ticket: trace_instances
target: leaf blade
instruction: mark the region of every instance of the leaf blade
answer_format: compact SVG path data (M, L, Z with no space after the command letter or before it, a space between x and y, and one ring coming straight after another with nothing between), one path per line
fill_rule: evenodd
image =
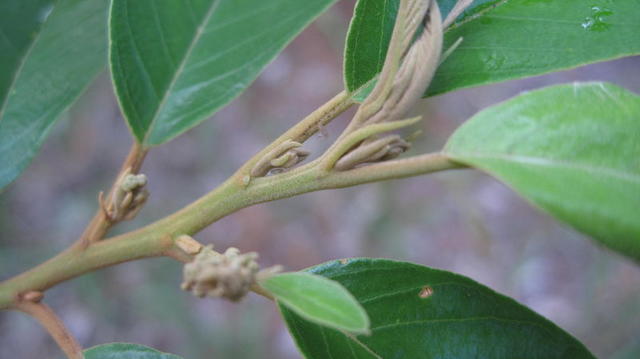
M640 97L619 87L599 83L554 86L524 94L480 112L456 131L446 145L445 152L454 159L487 172L503 181L535 205L577 229L592 236L602 244L636 260L640 260L640 224L635 215L640 207L640 167L634 159L640 158Z
M611 2L600 0L587 3L580 0L570 0L559 2L550 2L543 0L521 1L487 0L476 0L459 19L458 25L450 27L445 33L444 49L449 48L460 36L464 39L458 48L438 69L425 96L431 96L459 89L564 70L591 63L610 60L640 53L640 38L634 35L640 31L640 16L631 2ZM382 66L381 57L371 55L379 52L385 54L391 29L385 25L381 32L379 24L374 19L374 11L364 12L365 8L374 9L376 0L358 0L355 14L368 19L354 17L347 39L347 47L345 51L345 82L349 91L355 91L377 75ZM444 17L454 5L455 0L438 1ZM387 8L397 6L398 0L386 0ZM384 23L388 24L396 15L387 12ZM346 70L360 68L357 76ZM354 43L371 45L357 48Z
M13 21L27 21L31 16L41 20L40 26L10 26L2 30L5 47L1 48L3 56L1 72L7 76L0 80L0 176L0 189L12 182L25 169L44 141L50 130L63 112L76 100L106 63L106 25L108 0L101 0L88 2L76 0L62 0L55 3L46 1L3 2L2 6L15 9L0 9L0 23L9 25ZM7 45L15 50L4 56ZM8 82L9 73L14 76Z
M349 292L337 283L324 277L302 272L286 273L272 276L262 281L261 285L275 296L278 301L305 318L325 326L355 333L367 333L369 329L369 319L366 313Z
M495 2L496 7L491 10L481 5L478 9L485 14L447 32L447 44L451 45L459 37L465 38L452 57L444 61L426 95L435 95L458 89L570 69L592 63L640 54L640 40L636 35L640 29L640 17L634 4L627 2L592 1L587 3L579 0L548 2L539 0L534 2ZM596 21L595 26L587 24L591 21ZM495 31L491 28L497 28L502 31Z
M336 0L312 0L301 4L293 0L275 0L267 3L256 0L194 0L186 2L188 6L175 2L136 1L114 0L111 10L111 66L117 95L128 124L137 140L147 146L158 145L167 141L198 124L244 91L270 61L309 23Z
M341 283L356 297L370 315L372 323L372 334L368 336L348 336L336 331L309 323L291 311L282 310L289 329L302 353L309 359L332 357L381 358L405 357L410 358L428 357L459 358L489 357L494 358L593 358L586 348L575 339L547 320L511 299L501 295L463 276L414 264L381 259L359 258L346 261L333 261L310 268L310 272L328 277Z

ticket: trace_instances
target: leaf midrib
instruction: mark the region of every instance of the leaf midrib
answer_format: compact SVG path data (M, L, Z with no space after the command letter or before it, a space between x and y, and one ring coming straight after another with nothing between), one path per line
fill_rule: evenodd
M184 55L180 61L178 68L174 73L168 87L167 87L163 96L155 111L143 140L143 145L147 145L147 141L154 130L159 115L168 100L170 94L185 66L193 50L196 46L205 30L206 26L215 12L222 0L213 0L205 16L197 27L196 33L189 45Z
M555 159L542 157L504 154L503 155L488 153L470 153L451 151L446 153L455 160L462 161L476 159L489 159L524 164L571 169L579 170L593 174L599 175L603 175L635 183L640 185L640 174L636 175L624 172L611 168L590 166L582 163L572 163Z
M400 326L409 325L418 325L436 323L468 322L479 321L491 321L506 322L537 327L552 337L554 337L554 333L548 328L535 322L502 318L491 316L477 316L479 317L459 318L427 319L425 320L411 321L396 323L380 326L375 328L371 328L372 333L377 330L383 330ZM366 344L359 340L356 337L340 331L341 334L348 340L360 346L377 358L384 358Z
M513 323L538 327L551 336L554 336L550 329L534 321L524 320L520 320L497 317L498 316L487 315L489 316L472 316L464 318L447 318L429 319L409 321L392 323L378 326L370 329L372 332L405 326L415 325L438 324L442 324L463 322L486 321L493 321Z
M517 320L492 316L476 316L478 317L458 318L452 318L430 319L394 323L386 325L382 325L371 329L371 332L389 329L407 325L418 325L437 324L461 322L488 321L505 322L537 327L550 336L554 338L554 334L551 329L533 321L523 320ZM362 347L370 353L374 355L378 358L382 358L382 356L376 352L366 344L357 339L358 338L341 331L339 332L348 340Z

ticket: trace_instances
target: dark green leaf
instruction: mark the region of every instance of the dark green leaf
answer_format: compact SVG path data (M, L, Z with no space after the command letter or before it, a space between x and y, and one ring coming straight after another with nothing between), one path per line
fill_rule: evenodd
M640 97L619 87L600 83L555 86L524 94L479 113L457 130L447 144L445 152L455 159L488 172L506 183L525 197L557 218L592 236L607 246L636 260L640 259Z
M395 20L399 6L399 0L359 0L356 5L346 40L344 62L344 72L345 88L350 91L354 91L361 87L374 78L382 69Z
M5 1L0 2L0 189L11 182L23 171L40 147L49 131L62 112L71 105L105 64L107 47L106 28L108 0L63 0L57 1L33 0Z
M365 311L348 291L338 283L321 276L300 272L296 273L285 273L272 276L261 282L262 286L274 295L278 301L302 317L313 322L329 327L360 334L369 332L369 319Z
M409 263L377 259L352 259L330 262L311 268L310 272L328 277L339 282L351 292L365 308L371 319L371 335L353 336L310 323L284 307L280 307L289 329L302 353L309 359L344 358L447 358L455 359L476 358L558 358L577 359L593 357L583 345L549 321L511 299L462 276Z
M283 48L286 44L318 15L336 0L190 0L186 1L114 0L111 12L111 47L110 62L117 95L128 124L138 141L147 146L157 145L167 141L201 122L245 90L261 71Z
M85 359L180 359L182 358L172 354L163 353L154 349L139 344L119 343L112 343L95 346L84 351Z
M536 75L570 68L590 63L608 60L640 53L640 13L637 1L623 1L597 0L590 1L576 0L549 1L545 0L509 1L503 0L476 0L456 24L445 33L444 49L448 48L460 37L465 38L460 46L439 68L428 90L428 95L435 95L457 89ZM381 68L388 44L397 6L399 0L359 0L347 39L344 73L347 90L354 91L376 76ZM439 3L445 17L456 0L440 0Z

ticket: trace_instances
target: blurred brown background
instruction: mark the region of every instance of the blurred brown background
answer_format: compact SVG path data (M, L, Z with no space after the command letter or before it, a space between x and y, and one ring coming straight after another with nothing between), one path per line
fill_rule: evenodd
M245 209L222 220L196 236L201 242L214 244L220 250L233 245L244 251L259 251L262 265L282 264L291 271L332 259L356 256L383 257L409 261L461 273L523 303L579 338L600 358L640 358L640 267L536 210L503 185L480 172L465 170L310 194ZM199 300L179 290L181 265L167 259L151 259L110 268L64 283L48 292L47 300L85 347L116 341L141 343L189 358L300 358L272 303L254 294L238 305L217 300ZM150 152L142 171L149 176L152 198L136 220L118 227L115 232L136 228L173 212L214 188L263 146L342 89L342 49L353 2L340 2L313 24L274 61L246 93L196 129ZM115 101L108 75L104 73L60 122L29 169L0 196L0 280L30 268L65 248L77 237L95 211L97 191L108 188L132 141ZM421 101L415 112L424 115L423 136L416 141L412 154L438 150L458 125L481 109L526 90L557 83L597 80L609 81L640 93L640 57L583 67L576 70L452 93ZM0 359L60 358L59 350L34 320L20 313L0 313ZM315 136L306 147L319 150L329 145L348 121L348 113L327 128L327 136Z

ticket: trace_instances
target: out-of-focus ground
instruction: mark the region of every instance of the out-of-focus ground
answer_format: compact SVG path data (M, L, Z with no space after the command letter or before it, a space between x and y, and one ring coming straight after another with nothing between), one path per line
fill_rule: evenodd
M461 273L521 302L576 336L601 358L640 358L640 267L538 211L496 180L476 171L462 170L353 188L315 193L248 208L223 219L196 236L201 242L214 244L220 250L233 245L244 251L259 251L262 265L282 264L291 271L336 258L364 256L404 260ZM136 342L191 358L300 358L273 304L254 294L239 304L197 299L179 290L181 265L167 259L150 259L103 270L60 285L47 293L47 300L85 347L116 341ZM119 227L115 232L135 228L173 212L215 187L252 155L286 129L342 89L342 50L352 2L341 2L324 15L278 57L245 94L197 128L150 152L142 171L149 176L152 197L137 219ZM76 238L95 211L97 192L109 186L132 141L119 112L107 74L103 74L59 123L37 157L21 178L0 196L0 280L31 267L65 248ZM457 126L479 110L526 90L563 82L606 80L640 93L640 58L628 58L560 73L457 92L422 101L415 110L427 118L412 153L438 150ZM60 357L59 351L35 321L20 313L0 313L0 359L39 359ZM345 115L327 128L327 136L315 136L307 147L318 150L330 144L349 118Z

